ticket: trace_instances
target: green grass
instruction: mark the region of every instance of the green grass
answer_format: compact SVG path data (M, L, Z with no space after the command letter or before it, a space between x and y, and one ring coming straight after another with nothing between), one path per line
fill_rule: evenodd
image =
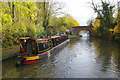
M12 46L6 47L2 47L2 51L5 51L10 49L19 48L21 46L19 45L14 45Z
M74 34L72 35L68 35L69 38L81 37L83 36Z
M19 49L16 49L20 47L19 45L13 45L15 46L11 46L4 48L6 47L2 48L2 56L1 54L2 58L3 58L7 57L12 56L16 53L19 53Z
M13 51L6 53L2 53L2 58L4 58L8 56L13 55L16 53L19 53L19 50L15 50L17 51Z

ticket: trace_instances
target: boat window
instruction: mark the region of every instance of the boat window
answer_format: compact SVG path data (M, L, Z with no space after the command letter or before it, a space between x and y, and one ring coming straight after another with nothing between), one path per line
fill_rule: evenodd
M45 49L49 48L48 47L48 42L45 42Z
M58 41L58 38L55 40Z
M45 46L45 44L43 43L39 43L39 51L40 51L44 50Z
M31 40L27 40L27 44L26 51L24 52L28 53L32 53L32 41Z
M53 42L49 41L49 47L52 47L52 43Z
M58 43L58 39L55 39L56 46Z
M36 41L34 39L32 42L32 53L35 54L36 52Z
M47 51L48 47L49 49L48 45L48 41L42 41L38 43L39 49L38 48L39 52L41 52Z

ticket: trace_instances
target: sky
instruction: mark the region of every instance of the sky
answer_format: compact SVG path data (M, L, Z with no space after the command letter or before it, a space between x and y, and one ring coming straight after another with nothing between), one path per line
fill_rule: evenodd
M80 26L83 26L87 25L87 21L92 18L94 18L98 15L95 13L94 13L93 9L89 6L91 6L89 2L93 1L91 0L61 0L62 4L63 2L65 6L65 11L69 14L76 20L78 21ZM111 2L109 3L116 4L118 4L116 2L120 1L120 0L108 0ZM99 4L101 0L93 0L94 2Z

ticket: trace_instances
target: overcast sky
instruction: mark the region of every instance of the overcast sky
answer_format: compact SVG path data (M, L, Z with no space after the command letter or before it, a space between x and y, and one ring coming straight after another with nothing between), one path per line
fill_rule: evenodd
M91 2L92 0L65 0L61 0L62 3L64 3L67 14L68 13L75 19L78 21L80 26L82 26L87 25L87 21L91 18L93 17L94 19L96 16L96 15L93 10L94 9L90 8L90 4L87 2ZM109 3L116 4L118 4L115 2L119 1L120 1L120 0L108 0L111 2ZM94 0L93 1L97 3L100 3L101 0Z

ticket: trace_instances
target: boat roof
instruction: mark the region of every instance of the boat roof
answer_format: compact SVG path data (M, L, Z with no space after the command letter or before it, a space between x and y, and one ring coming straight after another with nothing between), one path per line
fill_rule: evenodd
M21 37L18 39L24 39L25 40L29 39L33 40L40 41L50 40L52 38L43 38L37 39L33 39L29 37Z
M37 39L33 39L29 37L21 37L18 39L30 39L38 41L42 41L49 40L52 38L58 38L63 36L67 36L65 35L59 35L61 36L57 35L53 35L55 36L49 36L49 38L43 38Z
M18 39L32 39L29 37L21 37Z
M51 38L57 38L62 36L54 35L56 36L51 36Z
M38 39L35 41L44 41L52 39L50 38L42 38L44 39L40 38L42 39Z

